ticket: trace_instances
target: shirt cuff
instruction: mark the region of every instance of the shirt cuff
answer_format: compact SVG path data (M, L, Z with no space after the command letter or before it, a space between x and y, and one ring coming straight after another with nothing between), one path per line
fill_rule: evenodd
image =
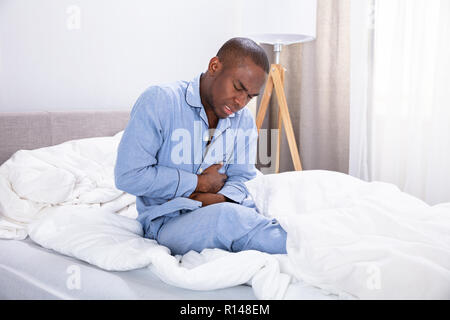
M228 198L238 203L239 204L241 204L244 199L245 199L247 195L238 188L232 185L225 185L218 193L223 195Z
M179 197L189 197L195 190L197 186L198 180L198 176L195 174L185 171L177 169L179 177L178 182L178 183L174 196L174 198Z

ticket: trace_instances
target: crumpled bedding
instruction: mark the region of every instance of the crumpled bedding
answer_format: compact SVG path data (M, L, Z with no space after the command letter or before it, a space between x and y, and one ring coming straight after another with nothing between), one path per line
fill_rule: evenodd
M55 146L32 150L20 150L0 167L0 238L23 239L28 236L42 246L85 261L104 269L117 271L148 267L164 281L175 286L196 290L210 290L243 284L251 285L258 299L295 299L306 286L317 288L331 297L369 299L450 299L450 204L431 206L401 191L393 185L379 182L368 183L341 173L321 170L283 173L275 175L261 175L246 184L261 214L278 219L287 232L287 255L272 255L255 251L232 253L217 249L205 249L200 254L192 251L183 256L172 256L169 249L142 237L142 228L136 220L135 197L116 189L114 185L113 167L122 132L112 137L91 138L71 141Z
M292 172L258 177L247 185L259 209L264 215L276 217L287 232L287 248L289 260L293 266L294 277L332 293L339 294L346 293L362 299L450 299L450 203L430 206L420 200L401 191L395 185L379 182L367 182L341 173L319 170L315 171Z

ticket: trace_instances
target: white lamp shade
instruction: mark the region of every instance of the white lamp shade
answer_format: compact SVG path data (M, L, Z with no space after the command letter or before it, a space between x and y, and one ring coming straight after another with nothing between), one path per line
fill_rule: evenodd
M241 0L240 3L242 11L242 35L260 43L277 44L289 44L310 41L316 39L316 22L317 0Z

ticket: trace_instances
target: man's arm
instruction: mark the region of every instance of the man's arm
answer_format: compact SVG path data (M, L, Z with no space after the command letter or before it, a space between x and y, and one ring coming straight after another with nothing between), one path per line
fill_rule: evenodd
M196 193L192 193L190 197L188 198L198 201L202 202L202 207L218 203L225 202L227 201L227 198L221 194L217 193L202 193L198 192Z
M166 95L157 87L152 87L141 95L133 108L128 125L124 132L118 148L117 159L115 167L115 183L117 188L133 195L169 200L178 197L189 197L193 192L216 193L224 186L227 176L218 172L219 167L215 165L205 170L201 176L182 170L161 165L157 163L156 156L165 138L169 136L171 125L169 102Z
M117 159L115 167L115 183L117 188L131 194L138 196L145 196L153 198L160 198L169 200L176 197L188 197L195 191L198 181L197 175L189 172L157 164L156 156L167 134L164 130L169 129L170 113L168 109L170 102L164 92L159 87L151 87L140 96L133 108L128 125L124 132L118 148Z

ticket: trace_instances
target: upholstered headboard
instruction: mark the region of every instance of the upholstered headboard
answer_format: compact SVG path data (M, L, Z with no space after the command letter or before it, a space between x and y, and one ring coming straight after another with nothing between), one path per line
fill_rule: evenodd
M129 119L130 110L91 110L87 111L72 111L40 112L0 113L0 165L8 159L17 151L22 149L29 150L59 144L66 141L90 137L111 136L124 129Z

